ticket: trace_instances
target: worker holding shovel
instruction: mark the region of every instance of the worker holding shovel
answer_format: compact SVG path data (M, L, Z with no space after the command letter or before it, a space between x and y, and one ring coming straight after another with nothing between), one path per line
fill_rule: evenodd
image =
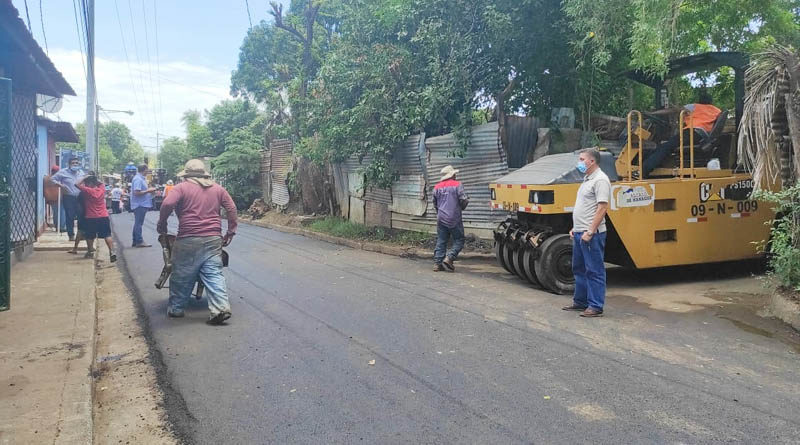
M223 268L222 248L231 242L235 234L237 226L237 209L232 199L226 190L214 182L201 160L194 159L187 162L183 171L177 175L185 180L174 187L161 205L157 230L160 235L167 235L167 221L173 210L178 217L179 223L177 238L172 248L171 257L172 267L169 286L170 291L168 310L168 317L179 318L184 316L184 307L191 294L195 284L199 279L205 287L210 313L208 324L219 325L231 317L231 310L228 298ZM220 211L223 207L226 211L228 223L227 233L223 236Z

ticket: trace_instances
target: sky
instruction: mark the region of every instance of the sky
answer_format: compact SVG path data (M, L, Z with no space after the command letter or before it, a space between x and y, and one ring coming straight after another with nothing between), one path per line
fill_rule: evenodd
M156 137L185 136L180 117L189 109L204 110L229 97L230 74L236 67L240 45L250 25L246 0L97 0L95 8L96 81L99 106L107 110L129 110L134 112L133 117L123 113L101 112L100 122L115 120L125 123L147 151L155 151ZM76 92L77 97L66 96L61 110L49 117L75 123L84 121L86 116L86 95L85 54L85 46L81 46L74 5L80 6L80 0L11 0L24 22L28 23L25 10L26 1L33 36ZM268 2L249 0L250 14L253 24L270 19Z

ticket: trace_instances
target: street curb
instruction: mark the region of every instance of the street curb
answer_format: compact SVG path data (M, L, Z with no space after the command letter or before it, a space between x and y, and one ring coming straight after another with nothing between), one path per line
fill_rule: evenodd
M774 290L771 296L769 310L770 314L790 325L796 330L800 331L800 302L797 301L787 296L781 290Z
M246 224L270 229L278 231L302 236L334 244L345 246L354 249L367 251L406 258L429 259L433 258L433 252L421 249L401 247L399 246L389 246L379 243L347 239L305 229L249 219L241 219L240 222ZM474 252L463 252L459 255L459 259L494 259L494 255L490 254Z

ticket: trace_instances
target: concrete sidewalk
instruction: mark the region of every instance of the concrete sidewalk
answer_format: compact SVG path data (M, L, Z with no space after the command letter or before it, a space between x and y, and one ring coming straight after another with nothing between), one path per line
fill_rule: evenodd
M45 243L49 251L38 251L25 261L15 265L12 271L12 287L11 310L0 313L0 444L12 443L92 443L92 382L91 369L94 355L95 305L95 277L94 260L83 258L83 252L73 255L53 249L58 243L55 239Z

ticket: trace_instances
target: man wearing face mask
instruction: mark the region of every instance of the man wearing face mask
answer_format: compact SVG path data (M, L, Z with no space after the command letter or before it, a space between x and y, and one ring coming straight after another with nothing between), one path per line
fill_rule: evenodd
M602 317L606 287L606 274L604 264L604 252L606 241L606 231L605 216L608 209L611 188L609 178L599 167L600 154L596 149L590 148L580 151L577 168L585 177L578 191L573 212L573 227L570 231L570 236L573 241L572 267L575 278L575 287L573 304L562 309L569 311L581 311L581 317Z
M80 166L80 160L76 158L72 158L69 162L69 168L60 170L51 176L50 180L62 188L62 205L65 215L65 222L68 236L70 241L73 241L75 236L74 229L74 222L78 214L79 209L78 202L78 195L81 193L76 184L84 175Z

